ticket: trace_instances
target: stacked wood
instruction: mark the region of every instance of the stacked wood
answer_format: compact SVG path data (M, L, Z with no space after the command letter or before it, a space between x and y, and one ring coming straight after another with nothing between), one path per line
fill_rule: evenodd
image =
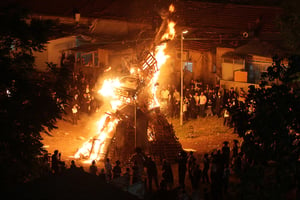
M177 137L176 137L173 125L169 123L165 115L158 111L157 109L156 111L150 114L149 123L149 131L151 135L151 137L149 143L149 150L150 154L151 154L158 159L163 160L161 159L166 159L170 162L174 162L179 152L182 151L182 147Z

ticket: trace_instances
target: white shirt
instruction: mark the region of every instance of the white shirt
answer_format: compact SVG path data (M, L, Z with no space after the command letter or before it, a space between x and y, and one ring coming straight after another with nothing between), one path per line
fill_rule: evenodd
M195 94L194 98L197 106L198 104L199 106L200 100L200 96L196 96Z
M200 105L205 105L207 101L207 99L205 95L200 95Z
M178 101L180 101L180 97L181 99L180 94L178 91L175 91L173 95L175 100Z
M162 90L161 94L161 98L165 100L167 100L169 95L169 91L166 89L167 90Z
M75 114L78 112L77 107L75 105L72 109L72 113Z

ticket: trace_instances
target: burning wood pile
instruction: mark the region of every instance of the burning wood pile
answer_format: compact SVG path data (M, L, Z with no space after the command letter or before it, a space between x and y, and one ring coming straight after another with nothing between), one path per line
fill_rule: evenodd
M118 159L127 155L133 152L135 147L142 147L145 151L162 158L166 158L170 160L174 159L178 152L182 149L181 145L175 135L173 127L167 120L165 116L159 112L160 103L156 95L157 91L159 73L162 66L169 57L164 52L167 46L167 42L171 40L175 37L175 23L164 17L163 23L157 35L161 34L164 26L165 33L161 36L157 46L155 46L153 51L144 51L141 58L142 62L136 67L133 67L129 70L131 74L120 78L110 79L104 81L102 88L98 91L103 97L107 98L106 102L110 102L110 110L103 115L98 122L98 130L95 136L88 141L84 143L82 147L75 153L75 158L81 158L89 160L104 160L107 156L112 157L118 154ZM174 8L171 4L168 12L174 12ZM118 132L117 127L125 129Z
M151 114L148 130L148 135L150 135L149 140L149 152L155 157L161 159L166 159L169 161L173 161L177 158L178 152L182 151L182 147L177 137L176 137L174 129L172 124L169 123L165 116L165 115L158 111L156 111Z

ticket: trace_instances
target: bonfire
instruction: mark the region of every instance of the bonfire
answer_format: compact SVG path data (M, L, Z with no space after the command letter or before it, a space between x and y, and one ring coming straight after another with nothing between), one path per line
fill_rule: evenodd
M110 101L110 110L106 111L97 123L97 132L94 137L85 142L80 149L76 152L75 157L88 160L103 160L107 157L114 157L118 156L118 159L126 157L137 147L141 147L137 139L145 137L147 141L143 142L142 146L144 150L151 154L160 158L166 158L170 160L174 159L178 153L182 148L176 137L172 126L160 111L160 103L157 95L158 79L161 68L169 57L165 54L165 50L169 41L174 39L175 35L175 23L167 17L163 17L163 22L155 38L155 45L152 51L146 50L142 53L141 63L130 69L130 74L123 77L105 80L101 89L97 92ZM143 117L146 122L140 126L146 130L139 132L137 123ZM172 4L169 8L169 13L174 12L174 8ZM117 131L118 127L126 131Z

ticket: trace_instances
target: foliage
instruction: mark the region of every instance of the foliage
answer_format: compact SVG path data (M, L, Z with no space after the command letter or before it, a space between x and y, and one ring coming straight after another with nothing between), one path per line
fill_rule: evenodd
M63 109L62 105L66 103L65 86L66 81L58 82L63 79L68 80L67 72L59 70L46 73L38 72L34 67L33 51L43 51L48 39L53 33L54 23L48 20L29 19L26 11L14 5L8 7L0 8L0 92L0 124L1 128L0 141L0 159L1 163L0 172L0 180L7 185L20 182L24 182L37 176L39 164L38 156L43 153L41 132L49 133L55 127L55 123L57 119L62 117Z
M266 73L262 74L262 80L259 88L250 87L247 95L246 105L240 107L238 116L246 116L247 123L240 123L236 122L237 129L244 140L241 149L245 156L246 164L243 172L240 176L241 181L240 188L240 198L245 199L286 199L286 194L298 184L295 179L300 150L298 145L299 141L300 121L299 88L296 87L295 74L300 63L298 56L293 56L288 66L281 65L278 58L274 56L274 65L269 67ZM251 103L254 107L255 112L249 112L248 107ZM271 87L266 86L271 83ZM243 128L238 127L243 124ZM237 116L237 120L241 119Z
M284 11L281 15L279 19L279 27L282 34L285 39L285 41L284 46L294 52L299 52L300 48L300 22L299 24L300 16L299 10L300 8L300 2L297 0L287 0L283 2L282 6L284 9Z

